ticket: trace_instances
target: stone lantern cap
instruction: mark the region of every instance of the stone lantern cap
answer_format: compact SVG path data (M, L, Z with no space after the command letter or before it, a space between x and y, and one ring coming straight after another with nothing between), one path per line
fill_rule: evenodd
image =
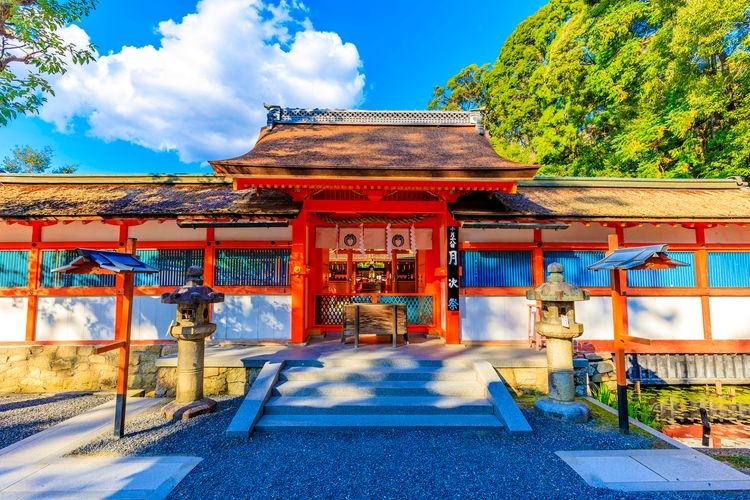
M203 272L201 268L193 266L187 269L187 280L185 284L173 292L166 292L162 294L161 303L174 304L185 306L196 306L200 304L216 303L223 302L225 297L223 293L213 291L210 287L203 285Z
M567 302L589 300L590 296L589 292L578 287L573 284L565 282L565 279L562 273L564 268L562 264L556 262L550 264L547 268L548 273L547 281L533 289L526 290L526 299L540 301Z

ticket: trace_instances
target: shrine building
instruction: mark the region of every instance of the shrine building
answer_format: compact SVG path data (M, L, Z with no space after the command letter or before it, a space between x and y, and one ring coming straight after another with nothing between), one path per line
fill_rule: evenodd
M525 299L525 291L544 282L546 265L561 262L566 280L590 291L592 300L577 304L577 319L584 324L584 340L602 349L611 349L613 325L610 274L586 269L606 254L609 235L616 235L619 247L668 243L670 256L689 265L673 269L629 271L623 289L627 304L626 326L630 335L651 339L652 345L632 347L651 352L729 353L750 351L750 191L740 179L690 180L535 177L537 166L511 162L496 155L477 111L382 111L293 109L270 106L268 120L253 149L240 157L210 161L214 175L0 175L0 345L97 344L113 339L114 311L122 292L113 276L52 274L51 270L72 261L75 248L123 249L128 238L137 239L137 256L161 273L136 277L132 338L142 344L165 343L175 307L162 304L158 297L184 283L187 266L203 267L205 284L226 295L226 302L213 305L214 341L305 343L313 336L340 331L345 303L406 304L408 331L440 336L446 344L484 343L528 346L534 306Z

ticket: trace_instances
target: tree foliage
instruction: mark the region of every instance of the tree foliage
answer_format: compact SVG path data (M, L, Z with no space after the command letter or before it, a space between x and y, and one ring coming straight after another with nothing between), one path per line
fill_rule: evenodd
M480 108L486 106L486 87L483 76L490 69L488 64L480 66L472 64L462 69L457 75L449 79L445 87L439 86L435 87L432 98L428 104L428 109L459 110L466 110Z
M72 173L77 169L77 165L70 164L65 166L53 167L52 162L53 151L51 147L47 146L37 150L29 146L15 146L11 151L11 155L5 156L0 166L0 172L15 174L18 173L29 173L33 174L46 173L66 174Z
M64 74L69 63L82 64L92 61L95 48L91 45L81 47L63 39L60 32L62 28L85 17L95 6L96 0L0 0L0 125L5 125L18 115L37 111L45 100L45 94L55 94L45 75Z
M505 43L495 63L482 77L487 105L486 126L499 153L517 161L541 163L540 174L555 175L667 177L750 177L750 2L746 0L553 0L519 25Z

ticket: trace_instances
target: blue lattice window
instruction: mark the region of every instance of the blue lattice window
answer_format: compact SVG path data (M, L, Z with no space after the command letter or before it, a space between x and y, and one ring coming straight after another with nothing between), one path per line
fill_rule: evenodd
M73 274L51 273L52 269L63 266L78 258L79 254L74 250L43 250L41 253L41 287L48 288L71 287L107 287L115 285L115 276L107 274Z
M708 252L708 279L710 287L728 288L732 287L741 288L746 288L750 287L750 252Z
M544 251L544 257L545 279L548 265L554 262L562 264L564 269L563 274L566 281L580 287L610 287L610 271L592 271L588 269L588 266L604 258L605 252L601 251Z
M24 287L28 286L28 271L29 255L28 251L22 250L8 250L4 251L0 251L0 288L5 288Z
M626 272L628 287L696 287L696 281L693 252L670 252L667 253L671 258L688 264L688 266L681 266L670 269L636 270L630 270Z
M290 256L290 249L217 249L216 256L215 286L288 286L290 282L289 268Z
M461 253L461 263L463 270L461 281L461 287L528 287L532 285L531 252L527 251L466 251Z
M137 257L151 267L159 269L159 273L151 274L136 274L135 281L135 286L149 286L176 287L185 283L187 269L192 266L203 268L204 254L202 249L156 249L152 250L136 250Z

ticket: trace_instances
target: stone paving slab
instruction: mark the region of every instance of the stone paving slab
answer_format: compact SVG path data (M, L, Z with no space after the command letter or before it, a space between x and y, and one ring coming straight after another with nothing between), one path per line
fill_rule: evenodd
M0 492L3 499L82 499L97 498L120 499L164 499L178 482L188 474L202 459L197 457L175 456L166 457L69 457L52 460L46 463L41 462L24 468L27 474Z
M165 457L61 457L104 433L113 432L114 410L115 404L113 400L40 432L0 450L0 499L51 499L128 498L165 498L178 482L203 459L196 457L173 456ZM127 398L126 416L131 417L157 404L163 404L168 400L156 398Z
M675 450L609 450L559 451L555 453L572 468L591 486L628 492L651 491L701 491L750 490L750 477L725 464L693 450L677 449Z

